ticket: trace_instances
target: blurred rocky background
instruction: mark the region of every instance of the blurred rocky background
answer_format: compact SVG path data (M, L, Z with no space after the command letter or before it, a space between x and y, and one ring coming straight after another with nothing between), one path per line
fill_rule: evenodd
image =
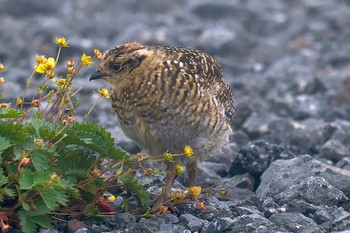
M232 123L235 129L230 146L220 154L203 163L201 167L199 181L202 186L226 187L230 193L224 198L213 197L207 200L207 213L200 213L191 205L181 206L178 214L148 219L138 218L126 213L120 214L114 219L85 223L87 232L124 232L126 228L132 232L265 232L350 232L350 20L350 2L346 0L214 0L174 0L170 1L158 0L141 1L133 0L107 1L79 0L74 1L66 0L41 1L37 0L0 0L0 61L8 67L1 75L14 84L14 90L7 95L7 101L14 101L17 94L23 92L28 77L34 64L34 54L56 55L56 48L53 44L55 37L64 36L70 40L70 48L62 51L62 59L79 59L82 53L92 54L94 48L105 50L125 42L138 41L147 44L161 44L196 48L214 55L223 65L226 79L230 84L235 95L236 113ZM114 113L107 101L102 101L93 112L91 119L102 124L112 132L120 146L130 152L138 151L137 146L125 137L119 129ZM84 69L76 80L76 87L82 87L81 97L107 84L87 81L94 66ZM164 181L160 178L142 180L151 192ZM57 225L53 232L68 230L64 222ZM90 108L89 104L81 107L82 115ZM64 66L62 62L58 71L64 72ZM35 95L35 89L28 94ZM92 103L97 95L90 98ZM43 81L37 76L37 82Z

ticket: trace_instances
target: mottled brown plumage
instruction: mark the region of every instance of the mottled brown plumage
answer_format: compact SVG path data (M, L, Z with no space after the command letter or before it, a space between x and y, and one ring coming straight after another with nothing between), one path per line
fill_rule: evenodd
M196 50L166 46L145 46L138 43L128 43L114 48L106 52L96 71L90 79L104 78L111 86L111 103L117 114L120 125L127 136L134 140L142 147L148 150L151 155L160 155L167 151L174 153L183 153L184 147L189 144L194 150L194 158L187 158L186 156L176 157L176 161L186 166L191 186L195 185L195 176L198 163L212 155L225 145L231 132L230 120L234 112L233 98L232 93L228 85L223 79L223 69L216 59L205 53ZM176 176L175 163L167 162L167 180L158 203L166 201L172 184Z

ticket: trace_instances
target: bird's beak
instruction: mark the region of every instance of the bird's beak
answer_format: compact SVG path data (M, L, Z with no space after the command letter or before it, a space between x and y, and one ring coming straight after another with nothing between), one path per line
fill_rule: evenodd
M89 81L99 79L104 77L107 76L105 73L101 73L97 71L95 71L90 77Z

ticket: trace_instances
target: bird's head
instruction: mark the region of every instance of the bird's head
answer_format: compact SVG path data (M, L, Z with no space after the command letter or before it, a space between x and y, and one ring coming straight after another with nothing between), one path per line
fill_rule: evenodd
M118 46L110 50L105 52L102 59L95 72L91 76L89 80L102 79L113 85L127 77L130 76L130 73L140 66L147 56L148 51L147 51L146 47L138 43L129 43L122 45Z

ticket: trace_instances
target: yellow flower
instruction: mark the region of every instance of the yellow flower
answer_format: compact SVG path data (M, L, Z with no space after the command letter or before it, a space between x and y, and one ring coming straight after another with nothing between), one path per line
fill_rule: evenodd
M39 73L52 73L53 69L54 70L56 63L55 64L55 59L53 57L49 57L45 63L39 63L39 64L35 66L35 71Z
M99 93L106 98L110 98L110 95L107 89L106 88L102 88L104 89L99 90Z
M21 105L23 103L23 99L22 99L19 97L17 97L16 102L17 105Z
M40 148L41 146L42 148L43 143L43 139L34 139L34 142L35 146Z
M110 195L108 198L109 201L115 201L116 199L117 198L113 195Z
M181 165L177 164L176 163L175 170L176 168L176 172L179 176L180 175L183 173L183 167Z
M5 81L4 77L0 77L0 85L4 84L5 82Z
M64 85L66 84L66 80L62 78L61 78L57 80L57 83L63 86Z
M0 64L0 71L6 69L6 65L5 67L1 62Z
M198 196L201 192L201 187L199 186L192 186L194 187L189 187L188 189L190 193L194 199L197 199Z
M81 62L84 64L82 65L89 66L92 64L93 64L92 57L90 56L88 56L84 53L81 57Z
M41 64L45 64L47 62L47 58L43 55L38 56L40 55L36 55L35 58L36 62L40 63Z
M58 37L60 38L56 38L55 43L63 47L68 47L68 45L69 41L65 39L67 38L64 37Z
M185 146L184 151L185 155L188 157L192 157L194 153L193 149L189 146Z
M167 152L165 152L164 155L166 161L171 162L173 161L173 155L171 153Z
M94 48L94 53L95 57L100 58L98 59L102 59L103 54L99 51L101 50L95 49Z

